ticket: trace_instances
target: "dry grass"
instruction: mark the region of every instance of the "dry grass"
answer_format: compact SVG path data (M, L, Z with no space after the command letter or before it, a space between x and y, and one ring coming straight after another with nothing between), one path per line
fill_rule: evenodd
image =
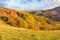
M2 24L2 22L0 22L1 23L0 26L1 24L0 29L0 40L60 40L60 31L42 31L30 30L21 30L18 28L13 27L9 26L8 28L7 24Z

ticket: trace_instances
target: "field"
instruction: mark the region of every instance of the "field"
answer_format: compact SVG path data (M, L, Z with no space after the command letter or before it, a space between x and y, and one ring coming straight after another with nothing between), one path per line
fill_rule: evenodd
M47 18L43 16L38 16L34 15L24 12L17 12L9 10L8 12L8 9L0 9L1 13L0 11L1 15L0 13L0 40L60 40L60 23L58 22L56 22ZM2 10L2 11L1 12L1 10ZM4 10L5 10L5 11L4 12ZM10 13L10 11L11 11L11 12ZM13 15L14 14L16 15ZM18 14L18 15L17 16L17 14ZM43 32L43 30L44 30L44 31ZM50 31L47 31L48 30ZM52 30L54 31L51 31Z
M13 29L7 28L0 28L0 40L60 40L60 31L42 31L30 30L21 30L17 28L18 29L15 29L11 28Z
M58 31L41 31L31 30L19 28L13 27L8 25L4 23L0 20L0 40L60 40L60 31L56 30Z

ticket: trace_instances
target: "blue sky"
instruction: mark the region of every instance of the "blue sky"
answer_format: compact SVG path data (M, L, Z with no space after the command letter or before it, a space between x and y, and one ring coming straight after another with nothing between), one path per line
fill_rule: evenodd
M33 10L31 11L38 10L48 10L54 8L58 6L60 6L60 0L56 0L58 1L54 0L55 1L50 0L45 0L47 1L43 0L0 0L0 7L4 7L12 9L19 10L27 11L30 10L28 11ZM57 5L56 6L56 4L57 4Z

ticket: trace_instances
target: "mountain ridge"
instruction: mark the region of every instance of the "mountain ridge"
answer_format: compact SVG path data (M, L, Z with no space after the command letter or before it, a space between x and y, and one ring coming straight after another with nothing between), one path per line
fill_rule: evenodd
M56 11L60 12L60 6L58 7L56 7L52 9L48 10L45 11Z

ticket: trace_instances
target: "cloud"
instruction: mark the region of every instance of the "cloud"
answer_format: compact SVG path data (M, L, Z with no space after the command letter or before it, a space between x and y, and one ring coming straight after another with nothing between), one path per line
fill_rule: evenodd
M0 7L4 7L17 10L22 10L26 11L31 10L47 10L60 6L60 0L0 0Z
M32 1L23 0L19 1L21 0L11 0L4 2L5 6L3 7L10 8L18 10L20 9L21 10L35 10L39 8L40 7L44 7L46 4L43 2L39 2L35 0L34 1L30 0Z
M41 10L47 10L52 9L56 7L60 6L60 0L56 0L52 2L47 4L45 7L41 8Z

